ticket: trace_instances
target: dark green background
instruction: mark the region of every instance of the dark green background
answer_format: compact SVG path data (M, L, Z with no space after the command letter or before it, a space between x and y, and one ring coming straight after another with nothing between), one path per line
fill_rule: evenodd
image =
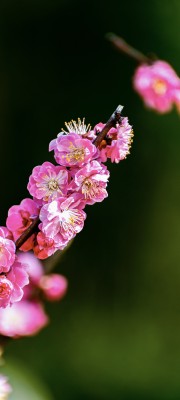
M22 361L49 386L55 400L180 400L180 271L179 240L180 236L179 153L180 138L179 129L179 118L176 111L161 116L146 109L132 88L132 76L136 65L134 61L114 50L104 38L106 32L113 31L122 36L131 44L146 53L154 53L171 64L177 72L180 68L179 49L180 0L155 0L147 2L142 0L82 1L64 0L27 0L23 1L1 0L0 7L0 121L1 143L0 149L1 163L1 225L4 225L8 208L28 195L26 187L33 166L54 158L48 152L48 142L58 134L65 121L85 117L87 123L105 122L119 103L124 105L124 111L134 128L135 136L131 154L127 159L118 165L110 165L109 197L102 203L87 208L88 217L83 231L76 239L57 269L69 278L69 291L62 303L46 305L52 323L36 337L12 342L7 348L7 357L12 355Z

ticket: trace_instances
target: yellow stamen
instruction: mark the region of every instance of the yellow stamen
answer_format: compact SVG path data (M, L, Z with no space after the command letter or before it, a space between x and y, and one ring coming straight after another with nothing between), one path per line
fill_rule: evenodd
M152 86L156 94L160 95L164 95L166 93L167 87L166 83L162 80L157 78L156 79L155 78Z

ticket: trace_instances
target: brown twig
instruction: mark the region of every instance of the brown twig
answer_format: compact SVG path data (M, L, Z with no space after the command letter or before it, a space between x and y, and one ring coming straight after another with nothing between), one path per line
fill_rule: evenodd
M106 136L108 132L111 128L116 126L116 124L121 122L121 114L123 107L124 106L119 105L113 113L107 122L102 130L98 135L96 139L94 140L94 144L97 148L99 146L102 141Z
M113 113L107 122L102 130L98 135L94 142L94 144L97 148L98 147L103 139L104 139L108 132L111 128L116 126L117 123L120 123L121 119L121 114L123 107L124 106L119 105ZM37 231L38 226L40 222L39 217L36 217L33 221L31 225L27 228L17 240L15 244L16 244L16 249L18 250L27 240L33 233Z
M113 44L116 49L126 54L137 61L139 63L146 63L151 64L152 62L152 60L139 51L134 48L127 43L120 37L113 33L107 33L106 36L107 39Z
M15 244L16 244L16 250L18 250L27 240L37 229L38 228L38 224L40 223L39 217L36 217L31 224L22 234L17 240Z

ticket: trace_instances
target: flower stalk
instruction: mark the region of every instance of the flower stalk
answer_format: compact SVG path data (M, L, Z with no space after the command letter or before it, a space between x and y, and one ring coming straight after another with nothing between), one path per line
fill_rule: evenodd
M141 63L151 64L152 62L152 60L145 55L143 53L131 46L123 39L117 35L113 33L108 33L107 32L106 37L113 45L116 49L126 54L130 57L137 61L138 63L143 64Z

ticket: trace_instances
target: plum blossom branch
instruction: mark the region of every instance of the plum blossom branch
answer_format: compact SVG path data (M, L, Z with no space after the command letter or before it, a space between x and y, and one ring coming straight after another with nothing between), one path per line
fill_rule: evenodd
M102 141L106 136L109 131L112 127L116 127L116 124L121 122L121 114L123 107L124 106L119 105L113 113L103 128L94 141L94 144L97 148L99 146Z
M27 188L32 198L24 198L19 205L14 205L9 208L5 226L0 227L0 339L2 344L3 337L17 338L34 334L47 325L49 319L44 310L42 300L55 301L62 299L66 292L68 284L67 279L60 274L50 273L63 253L71 244L77 233L82 231L86 217L85 207L102 201L109 195L106 189L110 173L105 163L109 158L114 163L118 163L126 158L129 153L133 136L132 126L128 123L128 118L121 115L123 107L118 106L105 125L102 121L95 125L93 129L82 120L66 122L66 130L62 129L55 139L51 140L48 151L53 151L55 160L58 165L54 165L48 161L34 167L29 179ZM50 259L44 266L40 260Z
M123 39L117 35L113 33L107 33L106 36L107 39L112 43L115 48L122 52L126 54L130 57L134 59L139 63L144 63L151 64L152 62L152 60L146 56L141 52L131 46Z
M102 129L100 133L98 133L93 143L97 148L110 130L111 128L116 127L116 124L121 123L121 114L123 107L124 106L118 105L118 106ZM38 226L40 222L40 221L39 217L36 217L32 222L30 226L26 229L16 241L16 248L17 250L30 238L32 234L38 230Z

